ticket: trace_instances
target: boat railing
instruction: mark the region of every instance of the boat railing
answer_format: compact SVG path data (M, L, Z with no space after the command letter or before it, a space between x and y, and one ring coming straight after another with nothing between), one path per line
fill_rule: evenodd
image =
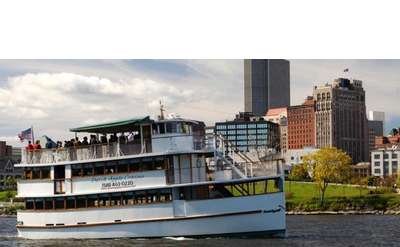
M282 160L280 159L265 160L260 158L257 151L257 155L252 154L252 152L244 152L238 149L238 147L229 140L225 138L219 134L214 134L215 156L220 157L224 162L220 164L224 163L228 164L228 169L232 170L240 177L253 177L271 175L282 175L284 171L283 172L283 167Z
M139 143L109 143L105 144L101 144L83 145L71 147L49 148L44 149L40 149L29 151L25 149L22 150L22 154L21 163L26 164L34 164L53 163L71 161L79 161L103 158L115 157L120 156L131 155L143 153L151 152L150 148L147 147L147 145L142 145Z

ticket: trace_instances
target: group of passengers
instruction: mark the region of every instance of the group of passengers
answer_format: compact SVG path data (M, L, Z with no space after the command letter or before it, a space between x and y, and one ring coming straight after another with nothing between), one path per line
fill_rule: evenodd
M139 138L138 133L131 133L126 136L124 132L119 135L113 133L108 139L106 134L103 134L100 138L96 135L90 135L90 140L86 135L81 141L78 136L69 140L65 140L64 143L58 141L55 143L49 139L47 141L45 145L45 149L58 148L66 148L83 146L87 146L101 144L111 144L116 143L125 144ZM38 139L33 145L31 141L29 141L27 147L26 145L26 150L30 152L41 149L40 141Z
M37 150L40 150L42 148L40 144L40 142L38 139L33 145L31 141L28 141L28 146L27 144L26 149L29 153L30 152Z

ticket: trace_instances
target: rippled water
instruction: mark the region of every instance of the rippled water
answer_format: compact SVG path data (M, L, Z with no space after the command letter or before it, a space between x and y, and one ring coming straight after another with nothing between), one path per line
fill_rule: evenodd
M0 218L0 246L19 246L23 247L40 246L58 246L63 247L72 246L76 247L85 246L186 246L294 246L394 246L400 246L400 216L377 216L370 215L366 216L287 216L287 237L275 239L267 238L220 238L198 239L175 238L153 239L121 239L99 240L47 240L43 241L31 240L16 239L15 218Z

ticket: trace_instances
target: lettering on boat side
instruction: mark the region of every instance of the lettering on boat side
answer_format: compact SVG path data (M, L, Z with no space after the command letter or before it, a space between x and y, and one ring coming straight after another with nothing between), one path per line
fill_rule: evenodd
M118 188L136 187L136 180L138 179L142 179L145 177L142 173L141 175L124 175L112 176L98 177L92 178L91 182L102 182L101 185L101 190L106 190Z

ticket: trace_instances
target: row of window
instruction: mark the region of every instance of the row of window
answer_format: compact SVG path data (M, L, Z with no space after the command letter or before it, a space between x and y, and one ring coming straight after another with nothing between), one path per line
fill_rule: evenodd
M124 173L139 172L155 170L165 170L167 166L168 159L161 157L154 158L131 159L103 162L84 164L77 164L71 166L72 173L72 177L94 176L97 175L107 175L111 174Z
M160 203L172 201L172 196L171 189L163 189L159 190L137 191L118 193L108 193L82 196L78 196L43 198L31 198L25 200L25 209L32 210L49 210L72 209L87 208L106 207L147 204Z
M169 202L172 201L172 189L168 188L166 189L150 190L123 192L95 194L95 195L72 196L43 198L25 198L25 209L30 210L56 210L75 209L122 206L133 205L138 205ZM212 199L219 198L245 196L279 192L283 191L279 187L279 179L247 182L227 184L216 184L184 187L178 188L179 199L190 200Z
M398 158L398 154L396 153L392 153L391 157L393 158L391 159L396 159ZM382 154L374 154L374 159L380 159L381 155ZM389 158L389 154L388 153L384 153L383 156L384 159L388 159Z
M264 124L238 124L220 125L216 125L216 129L218 130L233 129L247 129L258 128L262 128L264 129L268 127L268 124L266 123L262 123Z
M164 157L156 157L154 158L132 159L119 160L103 162L99 162L83 164L77 164L71 165L72 177L94 176L97 175L106 175L120 173L141 172L145 171L158 170L166 170L168 162L168 158ZM24 179L50 179L50 174L51 166L42 167L24 168Z
M226 135L238 135L243 134L241 135L254 134L265 134L269 133L269 130L267 129L250 129L248 130L230 130L226 131L224 130L217 130L217 134Z
M32 167L34 168L29 167L24 169L24 179L50 179L50 172L51 168L50 166L47 166L43 167Z

